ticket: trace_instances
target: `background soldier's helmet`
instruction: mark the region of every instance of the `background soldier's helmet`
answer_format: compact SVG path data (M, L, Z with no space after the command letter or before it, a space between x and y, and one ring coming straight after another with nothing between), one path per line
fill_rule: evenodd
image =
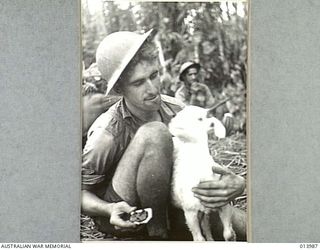
M188 68L192 67L197 68L198 72L200 68L200 64L199 64L195 62L189 61L184 63L183 63L180 68L179 73L179 78L182 82L184 80L182 79L185 72Z

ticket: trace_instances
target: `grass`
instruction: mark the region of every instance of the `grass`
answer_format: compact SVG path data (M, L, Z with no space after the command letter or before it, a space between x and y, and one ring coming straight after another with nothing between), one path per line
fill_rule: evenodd
M92 218L88 216L81 214L81 221L80 234L80 238L82 241L89 240L107 240L107 238L112 239L111 236L107 236L107 235L99 231L98 230L96 227Z

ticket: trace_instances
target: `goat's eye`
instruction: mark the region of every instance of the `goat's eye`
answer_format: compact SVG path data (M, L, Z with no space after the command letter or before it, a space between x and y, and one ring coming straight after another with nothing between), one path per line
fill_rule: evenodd
M203 121L203 118L198 118L199 121Z

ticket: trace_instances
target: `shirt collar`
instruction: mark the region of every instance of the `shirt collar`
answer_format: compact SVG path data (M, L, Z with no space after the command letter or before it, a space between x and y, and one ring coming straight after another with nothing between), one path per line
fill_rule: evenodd
M123 118L124 119L128 118L132 118L133 116L128 109L125 104L123 96L120 101L120 108Z
M167 125L168 125L168 124L175 115L175 114L163 100L162 99L160 110L160 114L164 123Z

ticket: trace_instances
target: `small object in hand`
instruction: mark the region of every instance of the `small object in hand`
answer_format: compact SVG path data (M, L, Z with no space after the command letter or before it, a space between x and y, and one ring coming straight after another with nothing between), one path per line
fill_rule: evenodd
M146 209L142 209L136 210L130 213L130 216L129 221L130 221L138 225L143 224L145 224L149 222L152 217L152 209L150 208L144 208Z

